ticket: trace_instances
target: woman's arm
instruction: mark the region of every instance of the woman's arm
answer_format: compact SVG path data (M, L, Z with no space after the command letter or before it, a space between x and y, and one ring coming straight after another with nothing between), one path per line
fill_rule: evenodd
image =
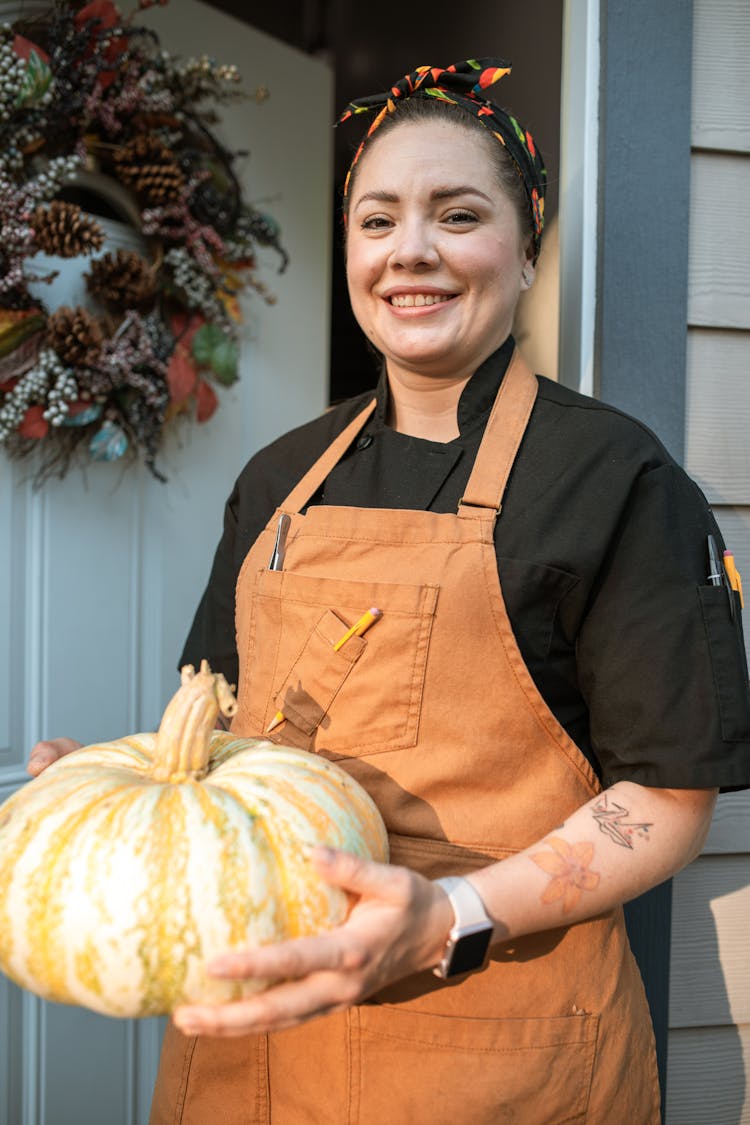
M216 975L237 979L259 978L278 982L250 999L216 1007L200 1006L184 1007L175 1012L175 1022L184 1033L229 1036L276 1030L355 1004L406 975L430 968L439 962L454 915L443 888L404 868L366 862L354 856L322 849L311 856L324 878L358 897L346 923L327 934L224 955L211 966ZM469 875L495 925L495 941L512 940L522 935L566 925L600 914L664 881L699 854L709 828L716 795L716 790L651 789L623 780L579 808L565 823L524 851Z
M670 877L698 855L709 831L717 790L652 789L625 781L619 782L577 810L558 830L554 830L534 845L503 862L478 871L470 876L495 924L496 941L580 921L606 911L641 894Z

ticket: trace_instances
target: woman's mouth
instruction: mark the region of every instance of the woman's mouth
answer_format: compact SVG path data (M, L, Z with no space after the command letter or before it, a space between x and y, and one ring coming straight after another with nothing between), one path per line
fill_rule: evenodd
M401 308L429 306L446 302L454 299L454 294L445 294L409 293L407 294L398 294L392 295L389 299L392 306Z

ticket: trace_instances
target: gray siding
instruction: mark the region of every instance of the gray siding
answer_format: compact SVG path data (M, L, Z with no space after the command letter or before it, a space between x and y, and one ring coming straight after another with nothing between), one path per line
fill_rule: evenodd
M691 182L685 448L686 466L707 494L747 584L748 604L744 614L746 638L750 637L750 214L747 204L750 193L750 6L746 0L694 0ZM722 796L703 856L674 880L667 1119L670 1125L748 1125L750 1121L750 957L746 938L750 923L750 793Z

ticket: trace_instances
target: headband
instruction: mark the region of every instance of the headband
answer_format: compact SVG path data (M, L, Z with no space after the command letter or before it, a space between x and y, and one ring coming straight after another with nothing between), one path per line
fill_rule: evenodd
M395 112L399 102L411 97L429 97L456 105L477 118L504 147L521 177L529 203L534 233L535 253L539 252L544 219L544 196L546 184L546 172L542 158L530 133L511 115L488 100L486 91L511 71L510 63L497 59L483 58L459 63L445 68L422 66L401 78L389 91L356 99L349 104L335 124L342 124L353 116L378 111L354 156L344 186L344 197L346 201L352 172L369 140L386 117Z

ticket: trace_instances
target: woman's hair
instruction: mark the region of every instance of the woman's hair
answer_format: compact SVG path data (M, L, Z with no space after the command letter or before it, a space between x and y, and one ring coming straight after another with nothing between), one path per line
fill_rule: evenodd
M384 117L376 133L366 142L365 152L380 138L400 125L436 120L449 122L477 134L481 138L494 171L498 184L515 207L519 219L524 245L530 244L534 238L533 218L525 186L518 169L500 141L493 136L479 119L453 103L434 98L412 97L397 103L393 112ZM352 167L348 193L343 200L344 218L347 217L353 189L360 166L356 162Z

